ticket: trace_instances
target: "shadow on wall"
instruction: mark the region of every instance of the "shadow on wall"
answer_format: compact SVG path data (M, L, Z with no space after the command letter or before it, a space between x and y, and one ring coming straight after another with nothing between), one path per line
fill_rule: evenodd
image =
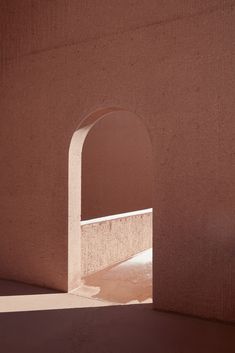
M84 142L82 153L82 212L81 216L82 220L117 214L150 208L152 207L152 156L151 145L146 128L138 117L128 112L117 111L119 112L113 112L110 116L104 117L95 124L90 130Z
M113 307L60 310L52 310L32 312L4 313L0 314L0 340L2 352L17 353L21 352L28 353L70 353L74 352L89 353L131 353L213 353L233 353L235 345L235 327L231 325L208 321L166 313L157 312L152 310L151 305L132 305Z

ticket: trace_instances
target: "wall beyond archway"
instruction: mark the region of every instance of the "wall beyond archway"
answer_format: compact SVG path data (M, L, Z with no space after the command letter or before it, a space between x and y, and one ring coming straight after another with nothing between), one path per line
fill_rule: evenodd
M93 114L86 118L74 133L71 142L69 153L69 254L69 270L68 287L70 291L80 285L81 275L81 228L80 223L81 219L88 219L148 208L152 208L152 177L151 144L147 131L140 118L130 112L115 108L111 108ZM98 156L95 154L99 148Z

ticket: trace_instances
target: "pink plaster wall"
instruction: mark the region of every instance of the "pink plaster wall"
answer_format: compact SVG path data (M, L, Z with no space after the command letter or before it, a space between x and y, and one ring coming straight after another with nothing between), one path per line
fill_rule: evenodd
M127 212L150 208L152 207L152 150L148 134L142 122L136 117L125 112L117 112L108 117L105 117L97 123L90 131L84 142L82 153L82 219L88 219Z
M210 0L204 1L137 1L95 1L82 3L74 1L47 2L35 1L1 1L2 40L0 101L1 107L1 223L0 276L63 289L67 289L67 251L68 243L67 218L68 150L71 137L83 117L101 107L120 106L141 116L151 136L153 151L155 186L153 196L154 218L154 306L158 308L226 320L235 320L235 258L234 254L235 244L235 180L234 67L234 46L235 14L233 1Z

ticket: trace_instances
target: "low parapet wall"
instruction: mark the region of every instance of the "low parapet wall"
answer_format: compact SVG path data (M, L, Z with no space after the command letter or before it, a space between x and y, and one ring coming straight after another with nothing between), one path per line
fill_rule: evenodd
M115 215L84 221L81 222L81 249L82 277L103 269L121 261L123 261L138 253L151 247L152 247L152 208L143 210Z

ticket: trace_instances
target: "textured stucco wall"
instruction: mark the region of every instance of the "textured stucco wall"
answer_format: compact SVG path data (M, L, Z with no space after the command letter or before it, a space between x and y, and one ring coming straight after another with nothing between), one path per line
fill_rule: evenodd
M152 247L152 211L139 214L124 215L118 218L106 219L107 217L91 223L81 225L81 245L82 249L81 253L82 275L84 276L100 270L125 260L138 253Z
M233 1L210 0L204 1L135 1L95 1L93 6L77 5L76 1L45 2L20 1L1 1L2 30L1 73L0 103L1 109L1 226L0 271L1 277L26 281L63 289L67 289L68 267L68 206L68 151L71 137L83 117L101 107L120 106L137 113L144 121L152 140L155 184L153 196L154 252L154 306L159 308L227 320L235 319L234 250L235 211L234 88L234 46L235 14ZM84 12L79 11L79 6L84 7Z

